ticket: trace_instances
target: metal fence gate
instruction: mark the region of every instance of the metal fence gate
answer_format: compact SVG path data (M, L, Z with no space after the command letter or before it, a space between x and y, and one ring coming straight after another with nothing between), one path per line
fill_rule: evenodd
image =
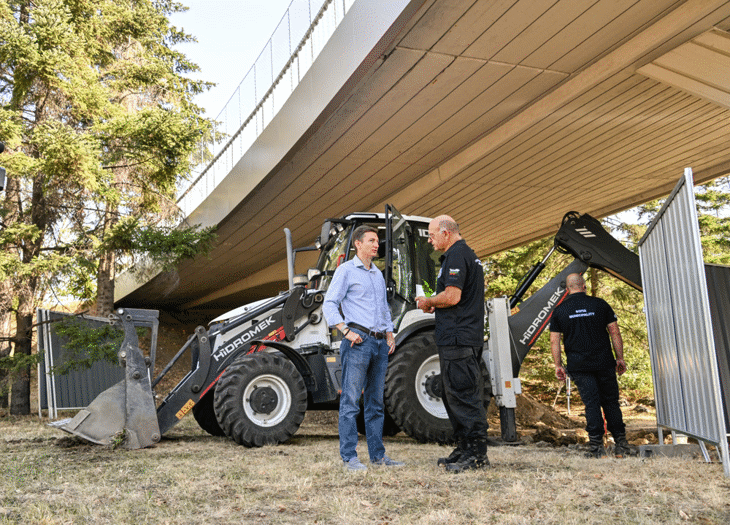
M87 406L103 391L124 379L124 369L117 364L104 361L97 361L88 369L71 371L62 375L55 373L55 367L64 363L63 340L56 333L54 328L56 323L74 315L41 309L37 309L38 331L38 353L44 357L38 364L39 417L44 409L48 409L49 420L56 418L58 409L80 409ZM86 317L82 319L87 325L94 328L109 324L109 319Z
M717 318L713 318L708 295L708 285L703 257L693 190L692 170L688 168L639 243L641 265L658 426L666 428L698 439L703 447L706 442L717 446L726 476L730 476L726 422L714 332L724 330L727 323L719 309L715 308ZM725 311L724 317L730 317L730 312ZM728 301L728 296L723 296L722 301Z

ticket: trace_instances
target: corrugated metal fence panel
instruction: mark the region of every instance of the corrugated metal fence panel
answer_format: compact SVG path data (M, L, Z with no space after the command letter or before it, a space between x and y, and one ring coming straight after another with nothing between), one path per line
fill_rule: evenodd
M730 430L730 267L717 265L705 264L705 272L707 277L708 293L713 326L713 334L716 348L721 390L724 404L724 411L726 428Z
M650 348L657 349L650 352L657 413L657 420L671 426L683 426L685 422L680 381L677 342L672 325L674 314L669 287L646 285L653 282L669 282L667 255L662 249L656 249L658 235L659 239L664 226L660 224L656 227L657 235L647 239L641 251L642 280L644 291ZM651 274L646 271L650 268Z
M687 191L680 191L665 212L664 219L667 223L666 249L670 254L670 282L673 286L675 310L679 353L680 376L684 393L686 424L688 429L696 429L701 437L710 440L717 440L719 435L719 422L713 417L706 417L707 412L695 407L714 407L714 389L712 384L702 380L702 374L707 368L710 357L709 351L714 344L712 340L711 325L704 273L704 266L693 198L688 202ZM692 191L691 182L684 187Z
M52 413L48 415L54 418L56 409L77 409L86 407L103 391L124 379L124 369L116 364L103 361L96 362L89 369L75 370L63 375L53 374L53 367L64 363L63 342L55 332L55 322L72 316L68 314L38 309L38 319L40 323L38 338L38 351L46 357L39 363L39 409L49 409ZM101 318L86 318L82 319L92 327L104 326L107 322Z
M722 453L726 474L729 474L726 429L714 341L705 272L693 191L692 171L688 169L639 243L643 284L657 407L657 424L718 445Z

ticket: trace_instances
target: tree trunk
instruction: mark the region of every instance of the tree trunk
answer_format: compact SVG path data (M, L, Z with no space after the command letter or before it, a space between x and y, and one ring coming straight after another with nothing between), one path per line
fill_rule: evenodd
M95 315L105 317L114 311L114 304L115 253L114 250L104 250L100 256L99 264L97 272L97 293L95 311ZM117 223L116 216L111 208L112 204L108 204L104 215L102 239L107 239L116 223Z
M598 279L597 272L595 268L591 267L590 270L591 293L591 295L595 297L597 294L598 283Z
M8 408L9 398L9 392L8 375L5 369L0 368L0 408ZM9 356L10 352L10 348L0 348L0 358L4 358Z
M34 311L37 304L36 299L39 289L40 283L38 275L32 275L20 289L16 290L18 305L15 316L16 322L16 333L14 339L14 358L32 355L32 339L33 317ZM44 242L44 237L49 222L48 211L43 191L42 176L38 176L34 181L31 201L30 224L35 225L41 234L32 238L26 238L21 242L20 255L23 264L30 265L37 261ZM31 365L27 364L21 368L14 368L13 373L11 392L10 411L11 415L30 415L30 391Z
M26 415L30 414L30 378L31 368L29 365L14 371L14 375L11 392L10 415ZM16 338L14 356L30 356L32 348L32 322L33 318L32 313L24 313L20 308L16 316L17 329L16 330Z
M114 276L115 254L111 251L107 251L102 254L99 262L99 266L97 274L97 297L96 302L95 315L105 317L114 311Z

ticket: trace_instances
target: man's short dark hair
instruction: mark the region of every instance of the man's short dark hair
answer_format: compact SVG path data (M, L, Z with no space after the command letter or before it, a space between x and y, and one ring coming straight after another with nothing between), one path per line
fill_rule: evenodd
M353 242L358 241L362 242L365 233L371 232L377 235L378 231L374 227L366 225L360 225L354 230L352 238Z

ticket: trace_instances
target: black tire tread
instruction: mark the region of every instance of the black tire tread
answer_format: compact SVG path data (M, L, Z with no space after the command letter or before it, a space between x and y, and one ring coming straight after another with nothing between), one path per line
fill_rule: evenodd
M211 389L206 393L192 409L193 416L201 428L209 434L217 437L226 435L217 420L214 408L214 391Z
M430 352L436 349L433 332L426 332L410 339L398 348L389 365L386 377L385 396L386 408L397 425L407 434L420 442L428 442L447 443L453 440L453 430L449 420L436 418L427 412L418 402L412 381L413 375L420 365L419 361L424 352Z
M240 357L228 366L216 385L214 404L216 417L225 434L239 444L248 447L258 447L286 442L299 428L304 418L307 406L307 391L303 378L291 361L282 356L263 352ZM242 404L242 392L251 381L261 374L275 374L285 380L290 389L292 400L291 410L284 420L274 427L264 428L255 425L245 414Z

